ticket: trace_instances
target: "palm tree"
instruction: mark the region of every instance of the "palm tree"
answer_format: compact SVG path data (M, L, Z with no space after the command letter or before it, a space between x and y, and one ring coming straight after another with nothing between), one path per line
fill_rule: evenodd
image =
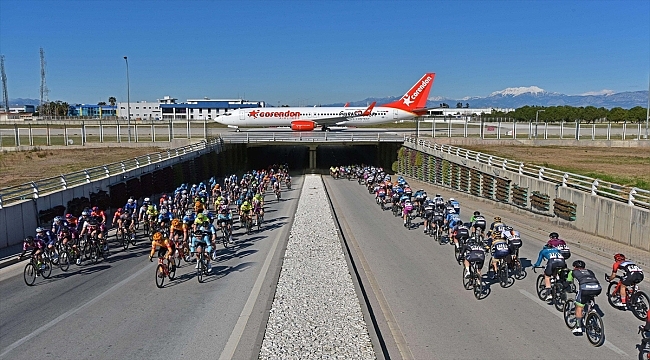
M108 98L108 102L109 102L111 106L115 106L116 104L116 98L112 96Z

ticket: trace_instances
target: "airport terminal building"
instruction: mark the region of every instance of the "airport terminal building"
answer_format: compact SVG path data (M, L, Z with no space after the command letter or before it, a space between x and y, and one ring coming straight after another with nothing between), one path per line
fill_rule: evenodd
M234 109L264 107L266 102L260 101L250 101L242 99L189 99L184 103L177 103L177 99L169 96L166 96L156 102L137 101L130 104L131 114L131 119L140 120L212 120L217 116L228 112ZM126 110L127 106L127 102L121 102L117 105L119 118L126 118L127 114Z

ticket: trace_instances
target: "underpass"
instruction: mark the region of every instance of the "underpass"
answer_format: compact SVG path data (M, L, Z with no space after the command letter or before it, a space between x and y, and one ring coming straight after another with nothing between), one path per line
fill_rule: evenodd
M530 268L550 231L556 231L573 246L570 262L578 258L585 259L588 268L596 272L603 288L608 288L602 274L611 271L612 258L605 258L589 250L590 242L595 246L607 246L598 239L573 230L555 228L545 221L508 211L454 192L409 180L414 189L423 188L431 195L439 192L444 198L455 197L460 201L464 221L476 208L488 217L498 215L521 232L524 243L520 253L528 274L526 278L505 289L494 281L489 281L490 292L486 299L477 302L471 291L464 290L462 283L462 267L455 262L452 246L438 244L423 234L421 226L409 231L402 226L402 220L381 209L364 187L353 182L326 177L325 181L344 235L362 269L366 289L375 297L371 302L392 357L410 359L462 359L486 358L514 359L529 358L552 359L629 359L637 357L636 344L640 344L640 336L636 334L637 325L641 323L629 312L620 311L609 306L604 291L596 300L604 315L606 342L600 349L592 347L585 337L574 337L565 325L560 312L536 298L535 287L536 274ZM641 253L637 250L618 247L618 251L625 252L633 259ZM482 274L487 272L488 258Z

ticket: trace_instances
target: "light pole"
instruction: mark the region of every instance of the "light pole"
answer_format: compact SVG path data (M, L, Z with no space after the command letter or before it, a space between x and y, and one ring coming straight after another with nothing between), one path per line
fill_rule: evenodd
M130 93L129 76L129 72L128 61L127 56L123 56L126 63L127 86L127 116L128 138L128 142L131 142L131 137L130 116Z
M648 103L646 117L645 136L645 140L649 139L648 134L649 136L649 130L648 125L649 127L650 111L650 74L649 76L649 83L648 90L649 88L648 95Z
M538 133L538 117L540 112L544 112L546 110L541 109L536 111L536 115L535 132L535 139L537 139Z

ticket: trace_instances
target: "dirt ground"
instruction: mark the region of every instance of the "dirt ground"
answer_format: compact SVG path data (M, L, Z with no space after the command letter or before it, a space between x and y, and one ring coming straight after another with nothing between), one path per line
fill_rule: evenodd
M553 147L509 145L510 146L462 146L465 148L523 162L575 173L625 185L634 186L650 190L650 152L649 148L581 147L567 147L551 146Z
M154 147L128 148L121 147L107 147L103 148L71 149L52 150L48 149L15 152L0 152L0 188L16 185L39 179L46 178L101 165L161 151L161 149Z

